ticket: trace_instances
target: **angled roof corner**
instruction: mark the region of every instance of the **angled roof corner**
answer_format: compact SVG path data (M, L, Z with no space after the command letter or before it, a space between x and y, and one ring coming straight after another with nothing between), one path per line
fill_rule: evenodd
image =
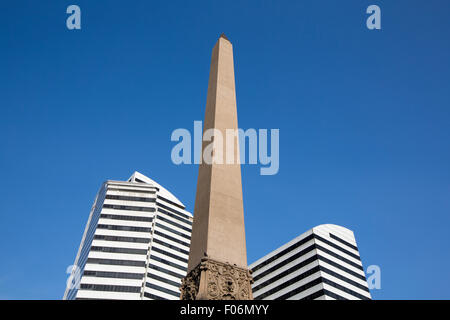
M169 191L155 181L144 175L139 172L135 171L132 175L128 180L130 182L141 182L153 185L159 189L159 192L161 196L181 206L185 207L185 205ZM140 181L136 181L136 179L138 180Z

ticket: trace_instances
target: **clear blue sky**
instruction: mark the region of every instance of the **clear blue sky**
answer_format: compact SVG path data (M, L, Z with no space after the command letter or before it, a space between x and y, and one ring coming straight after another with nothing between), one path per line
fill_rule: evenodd
M371 291L375 299L407 299L450 298L450 249L450 1L368 1L364 0L246 1L30 1L1 1L0 8L0 153L1 178L0 241L0 299L60 299L64 293L67 266L73 263L93 200L102 182L107 179L127 179L136 169L165 186L193 211L198 168L194 166L176 166L170 161L171 133L176 128L192 129L194 120L203 120L211 50L221 32L225 32L234 45L239 125L243 128L280 128L280 172L274 176L259 176L259 166L243 166L243 187L249 263L255 260L314 226L324 223L335 223L354 230L364 265L380 265L382 273L382 290ZM65 25L66 9L69 4L78 4L82 11L82 31L68 31ZM369 4L378 4L382 11L382 31L368 31L365 10Z

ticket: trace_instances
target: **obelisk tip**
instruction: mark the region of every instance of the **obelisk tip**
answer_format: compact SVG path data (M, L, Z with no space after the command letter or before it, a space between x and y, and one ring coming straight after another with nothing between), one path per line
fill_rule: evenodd
M220 40L220 38L224 38L226 40L230 42L230 41L224 33L222 33L219 38Z

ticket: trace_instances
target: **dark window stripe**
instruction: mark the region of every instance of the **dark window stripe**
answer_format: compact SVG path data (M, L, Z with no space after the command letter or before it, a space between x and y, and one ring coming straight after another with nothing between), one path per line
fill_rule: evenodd
M325 296L325 293L323 289L321 289L311 294L299 299L300 300L314 300L320 297Z
M170 232L177 235L185 238L189 240L192 238L190 236L183 233L175 230L166 226L162 225L158 223L155 223L155 226L162 229Z
M341 265L318 254L317 257L320 260L337 268L347 273L364 281L366 281L366 280L365 276L355 272Z
M322 296L328 296L333 298L337 300L347 300L347 299L332 292L325 289L322 289L318 291L302 298L299 300L313 300L318 298Z
M156 230L155 229L154 234L165 238L180 244L188 248L190 247L189 243L187 243L185 242L170 236Z
M104 203L103 208L106 208L120 210L141 211L150 212L155 212L156 210L155 208L147 207L131 206L119 205L105 204Z
M317 244L315 245L316 249L320 250L342 261L354 267L363 271L364 271L361 265L358 264L345 258L338 254L321 246Z
M333 239L334 239L351 248L357 251L358 251L358 248L355 246L346 241L335 235L331 233L329 233L329 236Z
M108 214L102 214L101 213L100 218L117 220L136 221L148 222L152 222L153 221L153 217L149 217L131 216L122 215Z
M295 243L271 257L252 268L253 272L254 272L276 260L294 250L304 244L313 239L317 239L333 247L359 260L361 260L359 256L350 252L339 246L315 234L312 234ZM361 268L360 266L357 268Z
M158 202L156 202L158 206L162 208L172 212L186 219L188 219L191 217L174 209L165 205L160 202L156 201Z
M148 243L150 240L150 238L144 238L128 237L114 236L98 235L94 235L94 239L100 240L111 241L129 242L138 243Z
M90 250L93 251L102 252L115 253L134 254L143 255L147 254L147 250L145 249L124 248L112 247L111 247L92 246Z
M127 286L111 285L107 285L87 284L80 284L80 289L88 290L101 291L125 292L129 292L138 293L141 291L141 287Z
M261 273L255 276L254 277L254 281L256 281L261 278L269 274L282 267L288 263L293 261L303 256L316 248L314 244L313 244L308 247L304 249L284 260L280 262Z
M86 263L95 264L114 265L130 266L134 266L145 267L145 261L125 260L108 259L92 258L88 258Z
M147 292L144 292L144 296L151 299L156 300L169 300L169 299L158 296Z
M177 288L179 288L181 284L174 281L169 280L163 277L162 277L152 274L148 273L150 274L147 274L147 277L153 279L157 280L176 287Z
M105 198L106 199L117 200L130 201L149 202L156 202L156 198L138 197L134 196L130 196L114 195L107 194Z
M281 296L274 299L275 300L286 300L291 297L306 290L315 286L318 284L322 283L322 281L321 277L317 277L319 278L313 280L310 282L296 288L291 291L286 293Z
M161 212L171 217L187 224L192 226L192 222L189 220L181 217L168 211L161 208L158 208L158 212Z
M180 279L184 277L184 275L179 274L170 270L168 270L164 268L151 264L149 264L149 268L154 270L162 272L175 277L180 278Z
M152 231L152 229L151 228L143 227L128 226L116 225L112 225L98 224L97 228L99 229L103 229L119 231L124 231L139 232L143 232L148 233Z
M154 238L153 241L153 243L156 243L171 249L174 250L175 250L186 255L189 255L189 251L181 249L181 248L175 246L168 243L162 241L158 239Z
M369 300L371 299L350 289L336 283L328 279L324 278L322 278L322 281L327 284L334 287L351 295L363 300Z
M108 190L120 191L125 192L137 193L154 194L157 192L153 190L144 190L132 189L116 188L112 187L108 187Z
M171 204L172 205L184 210L185 208L185 207L178 204L159 195L157 195L157 198L162 200L166 202Z
M160 291L173 296L176 297L180 297L180 293L178 292L173 291L157 285L149 283L146 283L146 286L149 288Z
M165 222L183 230L190 232L192 231L192 228L187 227L183 226L164 217L159 214L158 215L157 219Z
M363 285L344 276L331 270L326 268L322 266L320 266L320 270L343 281L356 287L367 292L369 292L369 291L368 287Z
M304 285L298 287L286 293L279 297L275 298L275 300L286 300L291 297L308 289L320 283L325 283L358 298L364 300L370 300L369 298L362 295L350 289L337 284L332 281L322 277L320 277Z
M173 267L183 271L187 271L187 268L179 265L170 261L166 260L162 258L156 257L158 256L151 255L150 258L151 259L162 263Z
M83 272L83 276L92 277L114 278L131 279L143 279L144 274L133 273L119 272L96 271L94 271L86 270Z
M320 236L316 235L315 234L315 238L340 251L358 260L360 260L360 259L359 255L353 253L332 242Z
M255 292L262 288L263 288L272 283L304 267L311 263L317 261L317 256L313 256L309 258L278 274L266 280L252 289Z
M331 297L337 300L349 300L335 293L325 289L323 289L323 290L326 295Z
M320 256L315 255L284 271L266 280L253 288L254 293L255 292L263 288L276 281L281 279L315 261L322 260ZM363 290L369 292L367 286L365 286L344 276L322 266L319 266L319 270L320 270L350 284ZM348 271L352 272L352 271L344 268L346 272ZM365 277L362 277L362 280L366 281ZM255 278L257 281L256 277Z
M295 277L290 279L271 289L259 295L256 299L262 299L275 293L308 277L320 271L319 266L315 266L317 267L312 268L305 272ZM318 281L315 279L304 285L298 288L301 288L306 287L300 291L298 292L300 292L307 289L321 282L320 279L320 273L319 276ZM312 284L311 286L307 285ZM275 298L278 299L280 298Z
M312 234L286 248L275 255L271 257L257 265L252 269L253 271L254 272L274 261L281 257L281 256L285 255L290 252L304 244L313 239L313 235Z
M152 247L152 249L150 250L155 251L164 254L164 255L178 260L184 263L187 263L188 261L188 259L181 257L166 251L156 247Z

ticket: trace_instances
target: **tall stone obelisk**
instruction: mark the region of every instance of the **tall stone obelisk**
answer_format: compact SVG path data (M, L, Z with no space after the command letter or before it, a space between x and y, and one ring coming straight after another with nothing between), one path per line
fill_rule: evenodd
M209 128L220 132L223 137L214 137L209 141L203 141L202 156L210 150L206 147L213 145L213 155L217 156L223 150L223 161L202 161L199 168L192 234L187 276L183 279L181 287L181 299L190 300L245 300L252 299L251 283L252 278L247 266L243 203L238 138L234 137L232 149L226 143L226 129L238 130L234 69L232 43L222 34L213 48L210 71L204 126L203 130L204 134ZM226 150L233 153L235 162L227 161Z

